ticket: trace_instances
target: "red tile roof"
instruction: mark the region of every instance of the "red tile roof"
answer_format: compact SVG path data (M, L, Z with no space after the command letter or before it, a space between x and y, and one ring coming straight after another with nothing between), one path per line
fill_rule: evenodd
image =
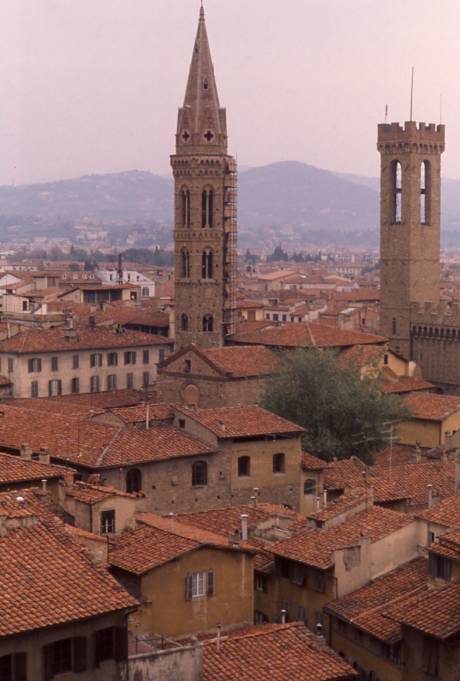
M382 344L386 342L386 338L366 333L349 330L345 330L319 322L303 322L283 325L266 327L257 331L244 331L244 325L238 333L229 339L240 344L254 344L278 347L315 347L319 348L332 347L339 348L356 345L371 344Z
M78 481L71 485L65 487L65 495L71 497L82 503L93 505L113 497L121 497L136 500L139 495L124 492L111 486L89 484L86 482Z
M357 672L325 644L323 639L316 638L301 622L283 625L264 625L248 628L241 632L237 631L227 637L223 637L218 648L215 641L206 641L203 648L204 656L203 681L294 681L347 681L357 678Z
M265 375L270 375L276 372L279 367L279 358L274 352L263 346L250 346L246 347L234 346L228 346L220 348L213 348L208 350L204 350L203 353L210 361L220 367L223 372L230 374L236 378L240 378Z
M229 439L243 437L252 437L281 434L300 434L305 430L296 424L255 405L245 406L236 406L209 408L193 408L180 405L175 407L178 413L189 417L214 433L218 439Z
M330 528L308 530L270 546L270 551L276 555L320 569L325 570L333 566L333 555L335 550L359 544L361 539L367 538L373 543L412 523L413 519L407 515L381 507L375 506L369 510L357 513L339 525Z
M28 514L23 525L9 528L0 538L0 607L2 614L0 622L0 638L77 621L131 608L137 604L103 568L96 569L87 556L71 539L68 533L64 532L61 523L32 515L33 511L15 501L15 495L0 495L0 508L7 500L15 518L14 505L20 512Z
M431 393L419 393L410 395L403 400L403 405L409 409L415 418L425 420L441 421L445 419L449 416L460 411L460 397L456 396Z
M170 405L164 404L142 404L124 407L116 407L109 410L118 417L125 423L130 424L141 423L145 423L148 417L149 423L159 421L172 421L174 414L174 410Z
M26 460L21 457L0 452L0 485L10 485L14 483L33 481L37 482L43 479L63 479L69 476L73 476L75 471L65 467L49 464L41 463L37 461Z
M383 357L386 350L385 346L369 344L370 345L355 345L344 349L339 355L337 360L339 365L344 368L349 366L362 368L370 365L377 364Z
M12 338L0 341L0 353L28 354L80 350L102 350L115 348L144 347L171 344L171 340L164 337L133 331L125 331L119 333L107 327L78 327L75 331L75 338L65 338L66 330L62 327L54 327L56 328L25 331L19 333Z
M347 488L351 488L362 485L363 475L368 469L366 464L353 455L350 459L339 460L330 462L324 473L324 485L327 490L343 490Z
M383 393L390 394L399 394L420 391L429 391L434 389L434 385L422 379L414 377L404 376L393 379L389 379L386 375L381 382L380 388Z
M376 579L367 585L327 605L325 611L349 623L353 626L388 644L393 644L401 640L402 634L400 623L385 617L384 613L390 603L402 603L407 598L427 591L427 561L423 558L418 558Z
M447 527L455 527L460 525L460 491L456 494L445 498L439 501L436 505L417 514L417 517L429 522Z
M302 467L305 471L318 470L323 470L328 467L328 463L325 461L307 452L302 452Z

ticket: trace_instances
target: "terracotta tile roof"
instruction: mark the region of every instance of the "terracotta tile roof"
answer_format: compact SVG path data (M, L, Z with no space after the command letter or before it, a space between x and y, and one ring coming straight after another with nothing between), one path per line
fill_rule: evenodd
M19 450L22 443L27 442L34 452L39 452L42 447L47 447L52 458L64 462L96 469L144 463L188 456L202 455L215 453L213 449L199 440L169 425L153 425L147 431L125 426L112 426L68 415L63 416L53 412L49 413L4 404L1 408L4 414L0 419L0 447Z
M248 628L241 632L237 631L222 639L218 650L215 641L205 641L203 650L204 654L203 681L280 681L345 681L357 678L357 673L349 665L313 634L302 623L293 623L284 625L264 625Z
M375 289L369 289L362 288L358 289L354 289L350 291L334 291L333 298L338 301L357 302L376 301L380 301L380 292Z
M279 556L320 569L325 570L333 566L333 555L335 550L359 544L361 539L367 538L373 543L412 523L413 519L407 515L381 507L376 506L368 510L354 515L339 525L324 529L317 529L307 530L287 539L270 546L270 551Z
M337 361L340 366L344 368L349 366L362 368L378 362L382 359L386 350L385 346L369 344L371 345L356 345L346 348L340 352Z
M328 463L321 459L307 452L302 452L302 460L301 458L302 467L305 471L318 470L323 470L328 467Z
M436 505L417 514L417 517L429 522L447 527L454 527L460 525L460 492L456 494L445 498L439 501Z
M138 495L124 492L111 486L89 484L88 482L77 481L71 486L66 486L65 491L66 496L74 498L80 502L90 505L93 505L110 498L115 497L120 497L132 499L134 500L138 498Z
M305 432L303 428L256 405L242 406L236 406L209 408L193 408L180 405L175 407L177 412L189 417L211 431L220 439L229 439L241 437L253 437L280 434L298 434Z
M179 557L184 554L205 547L212 547L235 551L244 550L248 552L250 548L231 544L229 540L221 535L183 523L174 518L165 518L147 513L136 516L141 527L123 533L114 544L114 548L110 551L109 562L113 566L135 574L142 574Z
M359 459L354 456L348 459L330 462L324 473L324 485L327 490L342 490L362 485L363 475L369 468Z
M429 591L400 604L387 608L385 614L395 621L438 639L446 639L460 631L460 581L437 589L433 588Z
M282 506L263 503L255 505L243 505L214 509L193 513L182 514L178 516L179 521L218 533L227 537L232 534L239 533L241 526L241 514L248 514L248 529L250 534L260 526L266 526L269 521L278 518L283 519L283 525L292 529L299 529L306 526L306 519L303 515Z
M265 375L270 375L276 372L279 366L279 358L274 352L263 346L248 347L234 346L228 346L220 348L213 348L208 350L204 350L203 353L209 360L220 367L225 373L229 373L235 378Z
M9 494L10 504L28 513L25 524L15 528L9 528L6 534L0 536L0 606L2 614L0 625L0 637L4 637L81 620L130 608L137 604L105 570L95 568L87 556L71 539L57 519L53 521L31 515L31 510L16 503L13 496ZM0 494L0 506L7 497Z
M149 423L156 421L172 421L174 414L174 410L170 405L164 404L140 404L126 407L116 407L109 410L127 424L141 423L145 423L148 416Z
M0 452L0 485L31 481L40 481L43 479L48 479L65 478L69 476L73 476L74 471L68 468L51 464L47 464L36 461L25 460L19 456L12 455Z
M293 324L266 327L257 331L244 331L244 327L240 329L236 335L230 337L230 341L242 344L255 344L276 347L315 347L319 348L332 347L338 348L356 345L371 344L381 344L386 342L386 338L366 333L349 330L345 330L319 322L302 322Z
M432 544L428 547L429 552L448 558L453 561L460 562L460 529L456 529L441 535L443 536L438 537L437 541Z
M420 391L428 391L434 389L434 385L420 378L405 376L399 377L395 377L395 379L391 379L386 375L381 382L380 388L383 393L390 394L399 394Z
M12 338L0 341L0 353L5 352L19 354L27 354L51 352L83 350L101 350L114 348L143 347L171 344L171 340L164 337L133 331L125 331L119 333L107 327L78 327L75 331L75 338L65 338L66 331L62 326L49 329L22 331Z
M451 495L455 488L455 464L451 461L424 461L417 463L403 464L391 468L387 467L373 466L368 469L367 484L373 487L375 500L381 502L397 499L410 499L411 505L428 505L428 485L432 484L432 492L434 497L443 498Z
M366 509L371 503L369 494L362 488L356 488L348 491L337 499L327 504L326 509L324 506L317 511L308 513L307 517L315 522L316 526L322 527L329 521L345 514L350 515Z
M418 453L415 446L393 443L392 447L388 446L379 452L373 453L373 461L376 466L392 466L402 464L414 463L417 461L417 457L420 456L420 460L427 458L437 459L441 458L439 454L437 455L429 448L419 448Z
M427 567L425 558L418 558L413 561L403 565L383 576L376 579L367 585L327 605L325 611L351 624L355 627L388 644L393 644L401 640L402 633L400 624L388 618L384 614L389 604L394 603L400 604L405 602L407 598L427 591Z
M456 396L431 393L419 393L410 395L403 400L403 405L408 408L417 419L440 421L444 420L449 416L460 411L460 397Z
M29 409L47 411L53 410L59 413L68 412L72 412L88 413L92 410L103 410L109 408L115 408L136 405L144 401L146 395L140 391L132 389L124 389L126 390L109 391L94 393L85 393L48 398L17 398L3 401L5 402L17 406L23 406Z

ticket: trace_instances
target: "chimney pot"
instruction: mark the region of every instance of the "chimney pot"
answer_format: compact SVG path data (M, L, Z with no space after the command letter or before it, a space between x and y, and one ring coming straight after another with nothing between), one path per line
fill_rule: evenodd
M281 612L281 622L282 624L286 624L287 616L287 611L286 609L282 609Z
M46 479L42 479L41 482L42 486L42 490L43 492L47 492L47 481Z
M431 508L433 504L433 488L432 484L428 484L427 486L428 494L428 508Z
M247 541L248 539L248 514L241 514L240 518L241 520L241 537L242 541Z

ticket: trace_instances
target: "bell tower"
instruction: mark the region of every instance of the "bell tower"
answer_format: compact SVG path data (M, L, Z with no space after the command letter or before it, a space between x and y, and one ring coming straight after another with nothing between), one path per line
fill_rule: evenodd
M441 157L445 144L445 125L440 125L409 122L405 123L404 127L397 123L378 125L378 150L381 156L380 234L381 282L380 331L390 339L390 348L411 360L410 320L411 304L429 302L437 304L440 297L440 221Z
M176 140L176 153L170 158L175 182L175 206L174 229L175 255L175 324L176 350L193 343L202 348L222 346L226 337L234 333L236 321L237 228L236 206L237 196L237 174L236 161L227 153L227 135L226 112L220 105L207 34L204 10L201 6L197 32L183 106L179 110Z

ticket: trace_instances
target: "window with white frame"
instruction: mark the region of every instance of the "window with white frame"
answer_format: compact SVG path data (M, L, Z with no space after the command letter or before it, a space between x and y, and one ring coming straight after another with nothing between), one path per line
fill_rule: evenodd
M186 594L187 600L214 595L214 571L203 571L192 573L186 577Z

